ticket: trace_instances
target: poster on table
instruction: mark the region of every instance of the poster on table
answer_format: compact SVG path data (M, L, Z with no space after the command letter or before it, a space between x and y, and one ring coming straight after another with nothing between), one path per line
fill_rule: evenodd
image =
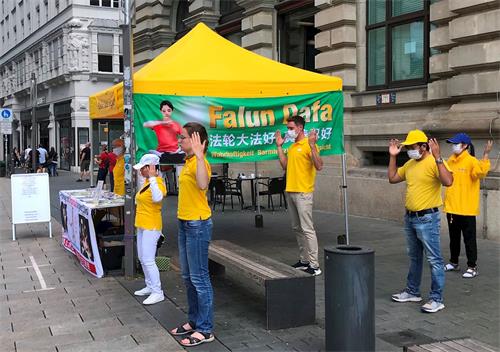
M174 107L171 118L181 126L188 122L197 122L205 126L209 135L209 147L207 158L211 163L251 162L278 159L275 141L275 132L279 129L284 136L288 117L295 115L301 116L306 120L305 133L313 129L318 133L318 145L321 155L341 154L343 150L343 96L341 91L328 92L300 95L265 98L223 98L204 96L179 96L134 93L134 129L139 158L145 153L156 151L158 147L157 129L148 128L148 121L162 121L160 103L167 99ZM291 144L292 140L286 140L285 149Z
M94 226L91 214L91 209L70 196L64 192L60 192L60 202L61 220L63 228L62 245L72 253L77 256L81 265L91 274L99 278L103 276L103 269L100 258L98 248Z

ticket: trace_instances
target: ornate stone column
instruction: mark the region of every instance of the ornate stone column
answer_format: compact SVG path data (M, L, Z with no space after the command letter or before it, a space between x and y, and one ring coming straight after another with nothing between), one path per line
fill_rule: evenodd
M238 5L244 8L244 17L241 24L242 30L245 34L242 38L242 47L261 55L273 59L277 59L276 55L277 49L276 34L275 29L277 28L275 7L277 0L236 0Z
M184 20L185 25L190 28L194 27L197 23L202 22L212 28L216 27L219 21L220 15L219 0L192 0L189 6L189 17Z
M356 42L357 38L356 31L356 21L357 17L355 1L349 0L338 1L326 0L316 0L315 4L320 10L315 16L315 27L322 31L315 36L315 48L322 52L316 56L315 68L325 74L339 77L343 79L344 90L355 90L357 85L357 57Z

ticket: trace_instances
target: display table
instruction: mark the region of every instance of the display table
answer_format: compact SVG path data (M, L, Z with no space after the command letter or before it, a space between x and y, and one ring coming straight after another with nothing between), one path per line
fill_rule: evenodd
M99 278L104 275L104 271L99 252L99 248L96 233L96 227L101 220L104 214L118 218L118 222L123 222L123 216L124 198L111 192L101 192L98 199L94 195L95 190L91 189L85 189L81 190L68 190L59 192L61 219L63 230L62 243L65 248L77 256L81 265L91 274Z

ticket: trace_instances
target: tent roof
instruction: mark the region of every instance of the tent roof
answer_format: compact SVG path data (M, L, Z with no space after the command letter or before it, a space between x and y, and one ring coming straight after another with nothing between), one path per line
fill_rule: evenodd
M191 96L207 96L237 98L273 97L292 95L298 95L331 91L338 91L342 89L342 82L341 78L324 75L286 65L251 52L227 40L200 22L187 34L134 74L134 93ZM123 101L118 105L116 99L114 105L108 100L112 98L111 90L116 97L118 89L122 94L123 84L119 84L90 97L91 118L106 117L106 113L102 114L99 107L115 107L107 111L114 116L123 116Z

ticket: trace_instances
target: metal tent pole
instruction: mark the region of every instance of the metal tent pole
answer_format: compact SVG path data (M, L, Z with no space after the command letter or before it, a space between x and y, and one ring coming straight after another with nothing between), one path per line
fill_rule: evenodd
M263 227L263 216L261 212L260 202L259 189L258 168L258 164L256 161L254 165L255 179L255 193L257 209L257 213L255 216L255 226L258 227Z
M346 155L344 152L342 155L342 184L341 186L343 195L344 209L344 217L345 229L346 243L348 246L350 242L349 239L349 229L348 208L347 190L346 163Z
M32 123L31 130L31 144L32 152L31 150L32 155L31 159L33 172L36 173L36 136L37 132L36 123L36 118L37 92L37 82L35 73L33 72L31 75L31 80L32 86L31 90L32 106L31 119Z
M94 157L93 150L94 152L93 128L93 121L91 117L90 120L90 138L89 136L90 142L91 157L89 169L90 171L90 186L92 187L94 184Z

